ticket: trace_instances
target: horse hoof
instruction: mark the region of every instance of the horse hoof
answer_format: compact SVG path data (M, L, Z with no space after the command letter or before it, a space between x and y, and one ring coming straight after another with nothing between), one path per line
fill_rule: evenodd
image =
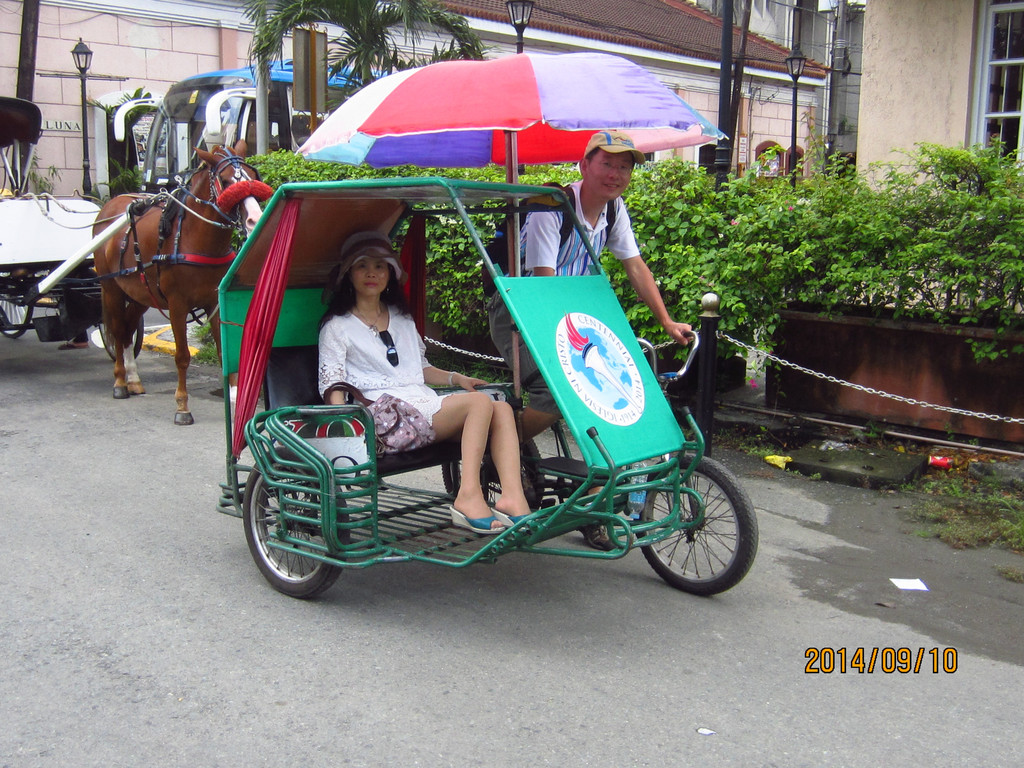
M144 395L146 392L145 388L140 384L128 384L128 390L131 395Z
M194 425L194 418L190 412L176 412L174 418L174 424L180 426Z
M127 386L115 386L113 389L113 399L127 399L130 397L129 392Z

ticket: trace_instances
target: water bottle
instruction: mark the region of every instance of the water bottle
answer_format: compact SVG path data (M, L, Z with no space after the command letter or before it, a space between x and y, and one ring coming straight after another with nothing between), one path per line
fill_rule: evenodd
M644 490L635 490L628 493L628 507L630 520L640 520L646 501L647 492ZM630 482L636 484L646 482L648 476L644 475L636 475L630 478ZM642 462L634 465L630 468L639 468L647 465Z

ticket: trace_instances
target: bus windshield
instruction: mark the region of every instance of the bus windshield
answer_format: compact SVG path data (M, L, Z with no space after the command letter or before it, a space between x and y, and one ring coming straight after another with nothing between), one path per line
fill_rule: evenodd
M153 122L149 136L147 156L143 172L144 188L152 193L169 185L174 177L196 166L195 147L219 144L233 146L240 138L246 140L250 153L256 150L255 91L252 69L244 68L207 73L180 81L169 89ZM294 111L292 104L292 68L290 60L271 65L268 94L269 150L284 149L296 150L309 134L309 113ZM342 89L347 81L344 77L332 77L328 84L328 104L340 104Z

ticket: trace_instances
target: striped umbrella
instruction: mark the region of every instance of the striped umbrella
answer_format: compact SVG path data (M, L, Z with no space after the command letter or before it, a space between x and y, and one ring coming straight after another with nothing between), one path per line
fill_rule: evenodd
M380 167L408 164L429 167L479 167L492 163L507 165L579 161L590 135L597 130L620 130L628 134L643 153L717 141L723 134L644 68L619 56L590 52L570 54L520 54L488 61L448 61L396 73L369 84L343 103L310 137L299 150L306 158Z

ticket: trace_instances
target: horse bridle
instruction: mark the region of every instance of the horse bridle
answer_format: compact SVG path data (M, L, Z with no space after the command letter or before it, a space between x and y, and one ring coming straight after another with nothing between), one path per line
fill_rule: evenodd
M188 195L197 201L213 208L222 221L209 221L214 225L225 229L240 226L240 214L236 213L234 217L220 207L217 202L225 190L235 183L245 181L261 181L258 171L250 166L245 165L243 158L235 154L229 148L222 148L226 154L209 170L210 182L210 200L203 200L190 191ZM232 181L225 185L220 178L220 174L226 166L231 166L234 172ZM249 175L247 169L252 171L255 178ZM229 210L237 210L237 203Z

